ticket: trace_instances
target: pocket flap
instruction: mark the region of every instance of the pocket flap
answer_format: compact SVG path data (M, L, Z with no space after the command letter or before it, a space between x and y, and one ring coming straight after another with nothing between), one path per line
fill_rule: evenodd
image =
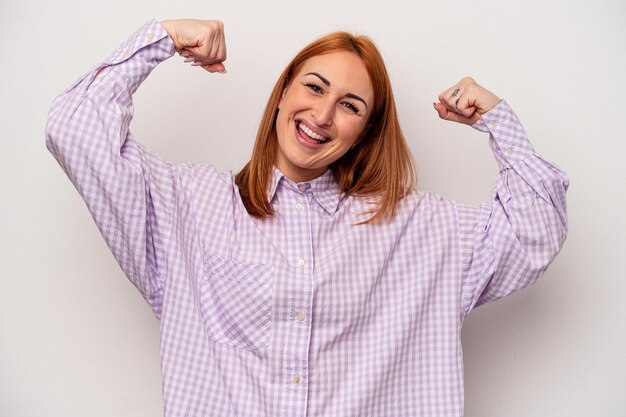
M207 263L211 275L222 277L237 281L257 281L271 274L272 266L270 265L265 265L236 262L222 256L210 254L206 256L205 260Z

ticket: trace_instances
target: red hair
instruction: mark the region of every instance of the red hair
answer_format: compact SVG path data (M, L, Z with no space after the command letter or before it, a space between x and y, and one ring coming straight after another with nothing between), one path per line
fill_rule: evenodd
M393 217L397 202L416 186L417 179L412 157L400 127L390 81L380 52L368 37L344 32L334 32L314 41L297 54L284 70L273 89L266 106L257 134L251 159L235 177L243 203L249 214L262 218L273 215L274 211L266 197L278 146L275 122L282 93L309 58L334 52L345 51L353 53L361 59L367 71L373 88L374 104L365 128L355 146L330 166L340 189L348 195L374 197L378 206L370 212L374 215L363 223L375 222L387 217Z

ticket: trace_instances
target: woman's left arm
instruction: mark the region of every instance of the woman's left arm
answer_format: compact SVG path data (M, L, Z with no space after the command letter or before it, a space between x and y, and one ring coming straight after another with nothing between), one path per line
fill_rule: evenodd
M489 143L500 168L500 175L493 189L492 201L476 207L464 204L456 204L458 220L460 248L463 267L461 298L461 315L463 319L474 307L500 298L533 283L542 275L561 249L568 233L566 198L569 180L566 174L555 165L545 160L536 154L519 120L507 103L477 84L473 79L466 77L460 83L445 91L439 97L441 102L433 105L442 119L463 123L490 134Z

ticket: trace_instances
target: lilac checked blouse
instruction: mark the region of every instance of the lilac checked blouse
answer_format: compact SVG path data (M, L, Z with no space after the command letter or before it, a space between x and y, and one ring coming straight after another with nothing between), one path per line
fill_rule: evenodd
M150 20L107 59L87 72L53 101L46 130L46 145L80 193L118 263L160 320L164 407L166 416L261 416L284 417L313 416L463 416L463 375L461 327L471 309L530 285L541 276L560 249L567 235L566 196L569 181L565 173L536 154L512 109L503 101L483 116L473 127L490 134L489 142L501 171L490 202L476 207L447 200L431 192L415 191L400 202L394 221L356 226L368 206L362 199L342 194L329 171L307 183L293 183L275 168L268 195L277 215L264 221L249 216L243 206L231 172L221 174L205 164L171 164L139 144L128 130L133 114L132 95L157 64L175 54L174 44L157 20Z

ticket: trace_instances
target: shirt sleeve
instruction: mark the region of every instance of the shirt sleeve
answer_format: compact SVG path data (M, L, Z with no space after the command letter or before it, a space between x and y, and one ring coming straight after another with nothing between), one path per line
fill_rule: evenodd
M474 308L488 302L496 300L533 283L543 274L560 250L566 238L568 230L567 219L566 194L569 184L568 176L555 165L536 154L518 118L503 99L498 105L483 115L472 127L490 134L489 143L500 169L499 177L493 189L492 201L476 207L464 204L456 204L462 264L461 314L463 318Z
M148 302L157 317L161 314L163 286L162 276L175 196L176 166L164 160L135 141L129 130L133 112L132 95L157 64L173 55L176 48L166 31L155 19L146 23L111 55L86 73L53 100L46 128L46 145L83 198L94 220L123 271ZM96 74L103 68L102 72L96 79Z

